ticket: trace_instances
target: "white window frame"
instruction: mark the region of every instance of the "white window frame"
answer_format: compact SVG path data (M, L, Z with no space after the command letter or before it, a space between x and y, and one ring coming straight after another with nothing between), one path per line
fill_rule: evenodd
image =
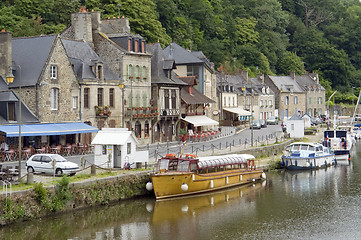
M57 66L55 65L51 65L50 68L50 79L57 79Z
M59 93L59 88L51 88L50 99L50 106L51 110L58 110Z
M73 96L73 109L77 109L78 105L78 96Z

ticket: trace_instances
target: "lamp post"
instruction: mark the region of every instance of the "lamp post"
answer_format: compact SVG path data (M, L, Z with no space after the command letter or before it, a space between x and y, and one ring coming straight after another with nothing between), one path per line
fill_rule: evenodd
M124 105L125 105L124 102L124 84L119 84L119 88L121 89L122 93L122 128L124 128L125 120L124 122L125 115L124 108L125 110Z
M19 180L21 177L21 157L22 159L21 152L22 147L21 138L21 68L18 64L17 66L19 69L19 85L18 104L18 112L19 110L18 117L19 135L18 151L18 155L19 159L18 158L19 164ZM14 79L14 77L12 73L10 72L6 77L7 83L13 83Z
M253 147L253 112L254 96L254 92L252 87L251 105L251 147Z
M19 117L18 121L19 127L19 141L18 148L19 166L19 180L21 177L21 159L22 157L21 152L22 148L21 135L21 124L22 120L21 111L21 100L22 102L21 95L21 68L18 64L17 66L19 69Z

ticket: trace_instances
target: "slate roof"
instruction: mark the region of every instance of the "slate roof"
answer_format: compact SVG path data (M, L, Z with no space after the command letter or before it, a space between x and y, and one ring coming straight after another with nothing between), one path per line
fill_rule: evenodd
M269 77L271 80L280 91L282 90L282 92L286 92L301 93L305 91L300 87L300 86L294 79L289 76L269 76Z
M186 64L203 64L203 61L193 54L177 44L173 42L174 43L172 43L164 49L164 53L166 58L169 59L174 59L177 65Z
M176 68L174 60L169 60L165 59L163 50L159 43L154 44L148 44L147 47L148 53L149 51L152 55L151 64L151 79L152 83L157 84L162 84L183 85L187 85L183 81L177 78L176 74L172 71L171 75L171 79L166 75L167 71L171 70Z
M193 88L192 90L192 94L193 95L189 94L189 87L185 87L181 89L181 99L187 104L202 104L211 103L215 103L215 101L209 98L202 94L197 90Z
M104 80L121 80L104 62L96 53L85 41L81 41L69 40L61 39L70 61L74 66L74 72L78 75L79 80L88 79L92 79L96 80L97 79L94 73L91 68L97 61L103 63L103 72Z
M299 85L305 90L307 90L308 87L319 88L322 90L325 90L323 86L320 84L319 84L314 80L309 75L305 74L306 75L296 76L296 80Z
M13 87L19 87L20 76L21 74L21 86L35 86L46 63L57 35L48 35L44 36L21 38L16 38L12 39L12 55L14 63L13 66L13 73L15 77L14 82L8 86Z
M190 52L199 59L202 60L205 64L211 71L216 72L214 68L214 63L209 60L204 54L202 51L197 51L193 52Z
M18 98L14 93L12 90L9 90L7 85L2 77L0 75L0 104L5 104L8 102L16 102L15 109L16 113L18 113ZM33 113L22 103L22 122L25 123L34 123L39 122L39 121ZM10 123L7 119L2 116L6 114L3 111L0 115L0 124L8 124ZM11 122L12 125L15 122Z
M303 119L296 114L294 115L290 118L287 120L302 120L303 122Z

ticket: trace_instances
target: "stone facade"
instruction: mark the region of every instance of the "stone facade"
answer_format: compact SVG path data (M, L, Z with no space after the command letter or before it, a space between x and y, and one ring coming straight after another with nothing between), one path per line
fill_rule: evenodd
M37 117L40 122L56 122L77 121L80 119L79 110L79 98L80 100L79 86L75 75L60 39L56 37L47 62L43 69L36 86L32 87L23 87L21 90L21 96L24 103ZM51 89L56 89L58 96L57 100L58 104L56 109L51 107ZM50 70L51 66L55 66L57 70L56 79L51 79ZM75 108L73 108L73 97L77 97L78 101ZM14 87L13 91L19 94L19 89Z
M104 103L107 104L108 94L110 88L114 88L115 105L112 111L111 117L98 119L94 114L94 109L90 106L95 106L96 102L91 101L89 109L84 109L83 119L86 119L97 124L98 128L105 127L127 127L135 132L140 144L145 144L150 143L151 135L151 130L146 134L145 127L151 129L151 120L159 116L143 117L148 113L139 113L139 108L149 108L151 100L151 56L145 52L145 41L138 35L134 35L130 33L129 20L125 18L100 20L100 12L87 12L83 10L81 12L72 14L72 26L62 33L62 37L78 40L84 40L92 47L98 55L118 77L121 81L108 83L103 82L91 83L86 83L82 88L89 87L90 95L94 99L93 94L97 94L97 88L104 87ZM130 48L129 42L136 38L141 43L134 48ZM117 87L120 83L124 84L124 90Z

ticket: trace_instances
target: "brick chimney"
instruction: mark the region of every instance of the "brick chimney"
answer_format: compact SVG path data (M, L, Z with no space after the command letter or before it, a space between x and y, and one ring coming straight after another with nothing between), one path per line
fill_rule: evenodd
M7 75L11 72L12 62L12 34L11 32L7 32L3 29L0 33L0 76L1 76L5 79Z

